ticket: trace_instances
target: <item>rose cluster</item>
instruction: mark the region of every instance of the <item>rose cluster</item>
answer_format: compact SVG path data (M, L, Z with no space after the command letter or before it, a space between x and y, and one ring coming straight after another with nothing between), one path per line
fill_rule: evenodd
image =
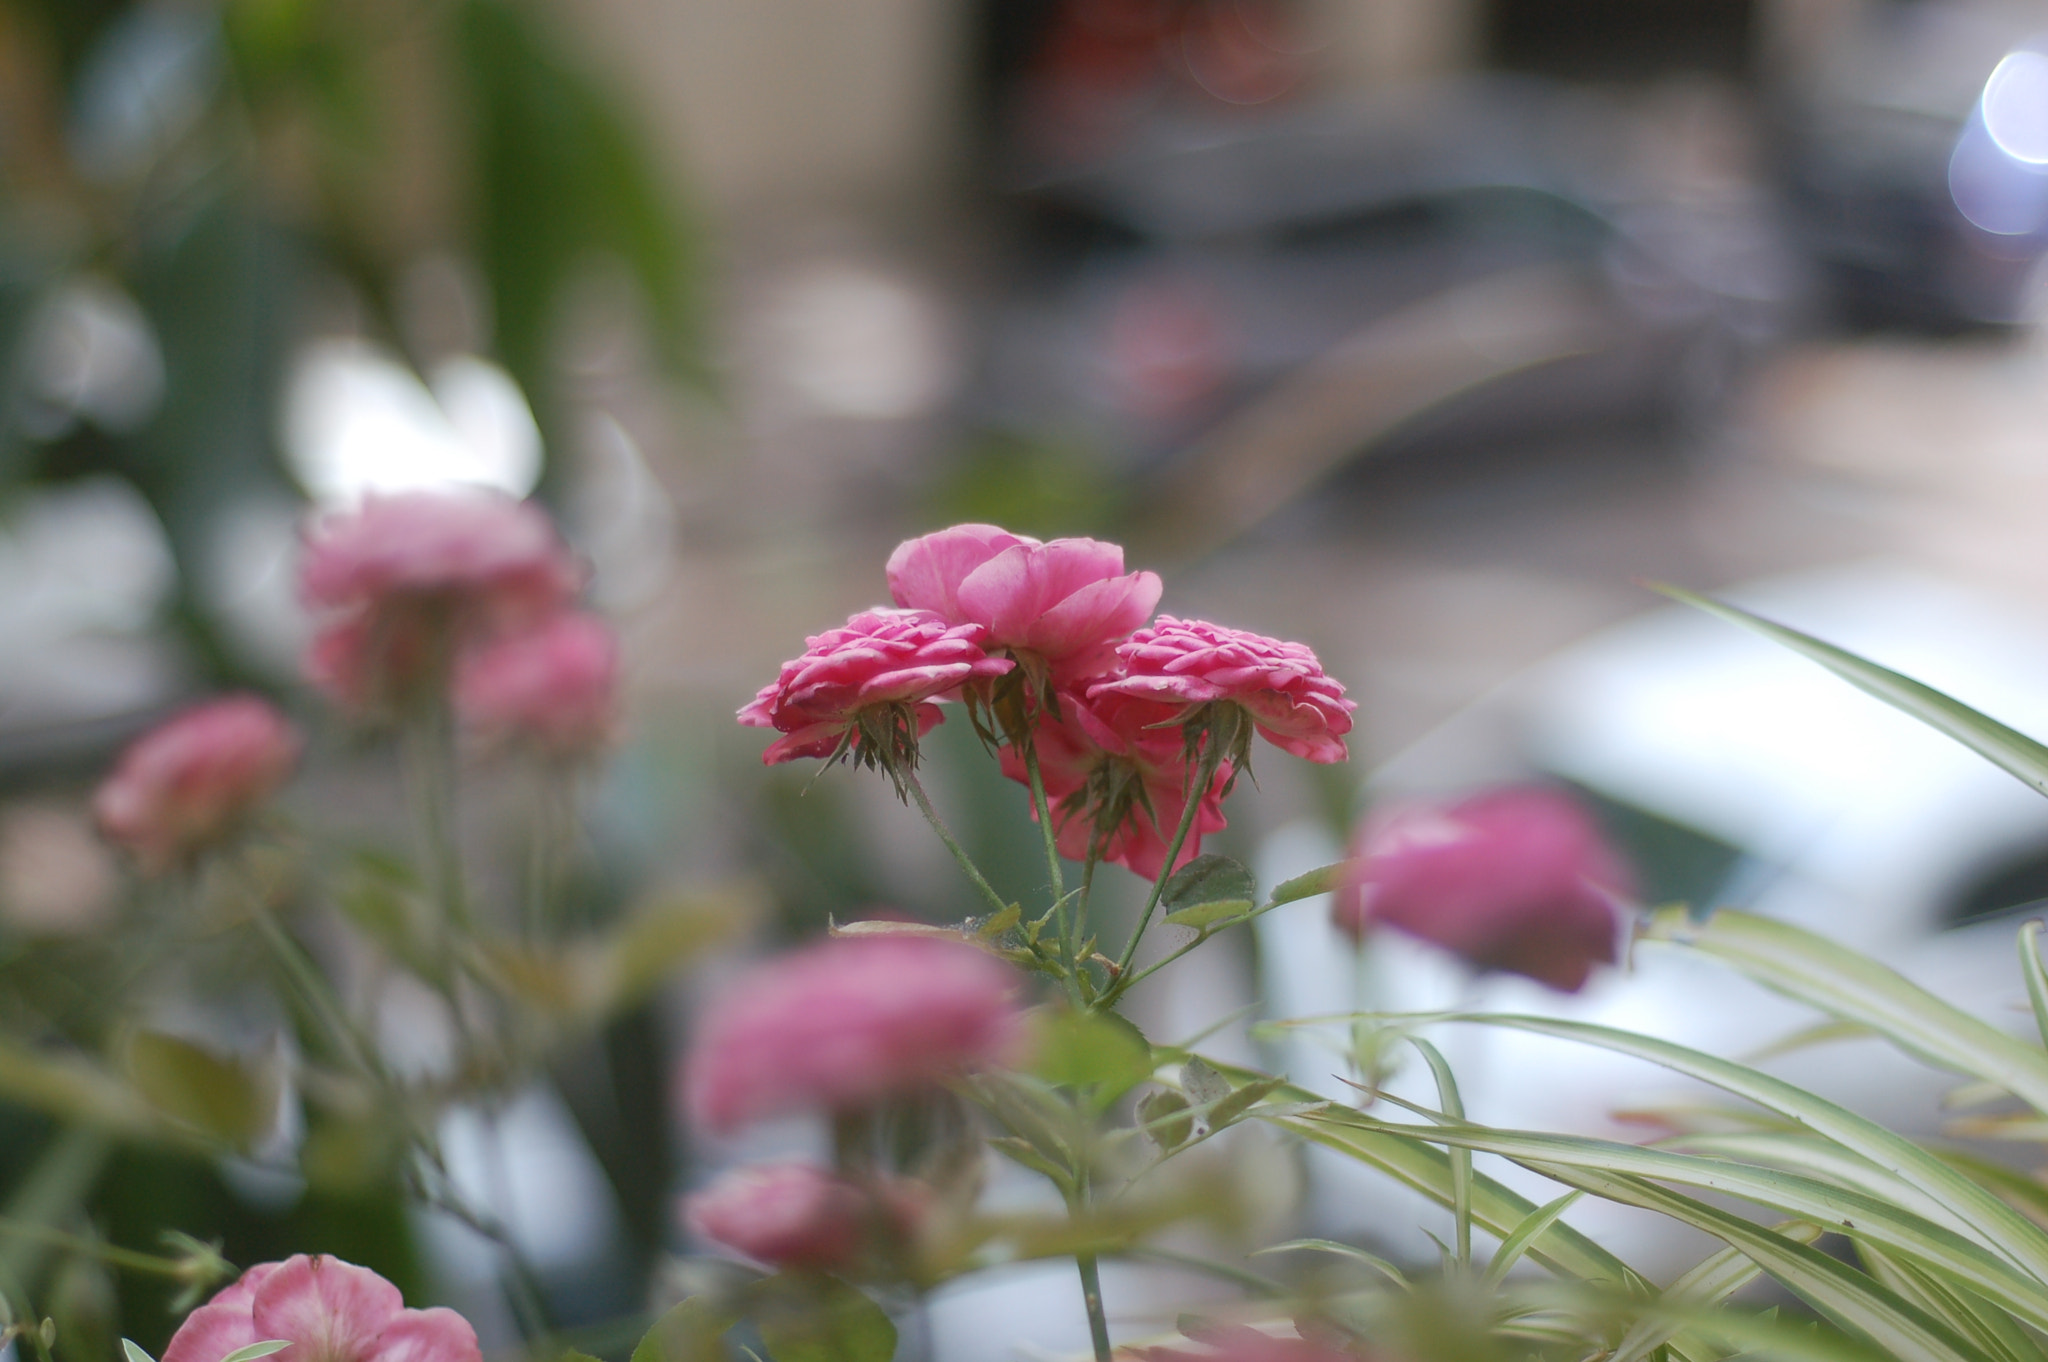
M819 636L740 712L740 722L781 732L763 760L845 756L887 769L901 781L915 764L917 739L940 720L939 702L964 699L1000 741L1004 774L1043 790L1062 853L1078 861L1093 855L1152 878L1164 870L1175 831L1188 823L1175 866L1198 855L1202 837L1225 826L1221 802L1245 762L1252 732L1311 762L1341 762L1354 706L1307 647L1210 623L1152 616L1163 588L1156 573L1126 570L1121 546L1081 537L1043 542L987 525L967 523L907 541L892 554L885 573L895 609L872 609Z

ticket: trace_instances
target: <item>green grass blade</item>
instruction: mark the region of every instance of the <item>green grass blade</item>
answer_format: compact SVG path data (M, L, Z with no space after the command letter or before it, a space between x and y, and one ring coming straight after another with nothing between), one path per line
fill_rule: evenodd
M1663 1298L1668 1303L1705 1307L1715 1305L1754 1280L1762 1269L1741 1249L1730 1247L1709 1257L1666 1287ZM1667 1315L1645 1315L1630 1326L1606 1362L1638 1362L1676 1336L1684 1325ZM1796 1242L1810 1244L1822 1234L1819 1227L1793 1220L1774 1227L1774 1232Z
M1738 1160L1804 1174L1846 1189L1874 1195L1939 1224L1953 1224L1954 1218L1943 1204L1916 1185L1898 1177L1836 1143L1809 1134L1757 1131L1682 1135L1656 1142L1656 1148Z
M2019 928L2018 950L2028 992L2029 1003L2044 1044L2048 1044L2048 970L2045 970L2040 956L2039 943L2043 925L2039 919L2031 919Z
M1482 1278L1482 1286L1496 1287L1524 1254L1530 1242L1545 1230L1585 1194L1577 1190L1553 1199L1521 1222L1503 1242L1489 1263Z
M1924 684L1800 632L1762 618L1744 610L1678 588L1659 584L1654 588L1672 598L1749 629L1787 647L1824 666L1862 690L1958 740L2034 788L2048 794L2048 747Z
M1472 1163L1470 1149L1452 1146L1450 1153L1455 1234L1455 1260L1462 1267L1471 1263L1471 1193ZM1464 1110L1454 1075L1446 1059L1434 1045L1419 1036L1409 1036L1409 1041L1424 1058L1432 1072L1444 1116L1460 1122L1464 1121Z
M1920 1264L1901 1258L1861 1238L1854 1241L1857 1257L1874 1278L1944 1322L2000 1362L2041 1362L2043 1354L2027 1333L2007 1313L1987 1303L1967 1289Z
M1322 1238L1309 1238L1289 1241L1255 1250L1249 1255L1253 1257L1295 1251L1319 1251L1357 1261L1377 1271L1405 1290L1412 1289L1412 1285L1400 1268L1389 1261L1356 1246Z
M2048 1112L2048 1052L2024 1042L1942 1000L1886 966L1830 940L1787 923L1735 911L1718 911L1706 923L1692 922L1682 910L1662 910L1644 920L1638 941L1667 943L1723 961L1777 992L1819 1008L1840 1020L1860 1022L1932 1064L1999 1084L2040 1111Z

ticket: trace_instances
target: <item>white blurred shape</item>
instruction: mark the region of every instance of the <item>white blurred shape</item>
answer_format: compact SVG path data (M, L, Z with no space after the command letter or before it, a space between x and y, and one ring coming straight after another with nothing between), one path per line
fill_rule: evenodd
M129 295L102 278L81 275L63 284L43 309L30 342L30 385L43 410L29 409L31 433L42 438L54 437L82 418L116 434L137 428L154 413L163 394L164 372L160 348L144 313Z
M871 420L904 419L930 411L943 397L953 378L942 316L932 299L906 282L868 268L841 262L810 267L784 281L765 309L764 328L769 357L798 398L824 415Z
M87 178L104 181L137 175L196 124L204 112L219 70L218 18L203 8L155 4L133 6L91 52L81 73L70 132L74 157Z
M357 340L329 339L310 344L298 357L286 396L284 449L293 472L311 496L324 505L348 506L370 493L392 493L457 485L484 486L524 497L541 475L542 452L539 430L516 383L499 367L474 356L455 356L436 367L432 392L406 367L376 347Z
M467 1203L486 1210L504 1224L523 1255L542 1272L583 1267L600 1257L620 1235L619 1217L611 1189L565 1106L551 1090L538 1086L526 1091L493 1116L471 1107L453 1108L442 1121L440 1135L450 1176ZM465 1276L487 1279L496 1275L495 1253L467 1232L437 1217L434 1238L449 1239L450 1259Z
M224 506L214 519L204 573L207 604L235 647L248 659L280 677L296 674L302 650L310 634L310 623L296 596L295 577L304 507L282 496L241 497Z
M650 468L632 435L612 416L596 414L585 423L579 442L578 480L570 499L568 518L575 544L590 557L594 570L593 603L606 610L625 611L649 604L671 582L677 541L677 514L674 502Z
M2029 165L2048 165L2048 55L2024 49L2007 54L1988 78L1981 99L1983 121L1991 140L2009 157Z

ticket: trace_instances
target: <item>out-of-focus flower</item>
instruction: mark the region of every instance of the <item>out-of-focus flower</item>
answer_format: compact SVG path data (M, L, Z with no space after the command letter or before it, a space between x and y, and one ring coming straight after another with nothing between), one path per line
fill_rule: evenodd
M1284 750L1316 763L1341 762L1348 756L1343 736L1350 731L1355 703L1345 697L1343 687L1325 673L1313 650L1303 645L1209 623L1161 616L1115 649L1123 667L1117 675L1089 687L1091 698L1111 693L1191 705L1226 703L1243 706L1259 733Z
M28 799L0 808L0 919L9 930L28 936L74 936L88 934L112 924L118 907L120 877L110 849L94 834L93 821L82 807L40 799Z
M1359 1362L1364 1355L1350 1352L1325 1341L1273 1334L1244 1325L1209 1325L1195 1335L1199 1348L1160 1346L1127 1350L1141 1362Z
M581 587L584 573L557 536L549 517L537 505L484 491L411 493L366 499L358 510L320 521L309 534L300 573L300 596L323 620L308 660L309 677L341 703L360 707L402 702L423 685L438 683L461 646L493 634L525 627L569 605Z
M755 1119L801 1109L841 1110L924 1089L966 1072L1001 1066L1017 1058L1023 1034L1019 1003L1020 981L1008 966L972 946L930 938L868 937L832 939L764 963L736 982L705 1018L685 1070L687 1109L693 1124L718 1134Z
M303 745L297 730L268 702L254 695L234 695L185 710L131 744L95 794L93 811L104 836L134 853L145 873L156 874L170 869L230 834L255 807L271 796L290 777Z
M764 1265L843 1271L879 1250L886 1253L915 1234L923 1201L897 1184L870 1190L808 1163L790 1161L749 1166L733 1171L686 1201L686 1218L694 1233Z
M1476 969L1518 972L1566 992L1581 989L1595 963L1615 962L1620 906L1630 893L1630 875L1586 811L1560 791L1538 787L1511 787L1490 791L1446 807L1409 805L1369 820L1361 831L1348 881L1334 898L1335 921L1355 937L1383 924L1432 942L1462 957Z
M1055 679L1073 681L1098 674L1113 664L1114 645L1149 618L1163 589L1157 574L1147 571L1125 573L1121 546L1080 537L1043 542L982 524L964 524L904 542L892 554L886 570L891 593L898 605L935 611L951 623L986 625L989 650L1011 650L1041 658Z
M916 740L941 720L935 701L973 679L1002 675L1014 666L1009 660L989 657L983 647L987 631L980 625L953 625L929 610L875 609L854 614L846 625L806 639L805 654L782 665L779 676L738 712L741 724L774 728L785 734L763 753L764 764L833 755L851 735L853 757L887 766L914 765Z
M619 665L618 641L607 623L590 614L566 611L529 630L503 637L462 658L457 668L455 694L458 715L470 728L496 737L524 741L551 755L566 757L588 752L605 744L616 718Z
M374 1272L330 1256L295 1255L283 1262L256 1265L186 1318L164 1351L163 1362L217 1362L231 1352L259 1341L282 1339L295 1345L283 1354L296 1362L482 1362L476 1336L465 1318L450 1309L405 1309L399 1289Z
M1099 838L1102 860L1121 865L1146 878L1155 878L1164 867L1171 836L1184 815L1191 782L1197 770L1177 718L1185 706L1112 693L1090 700L1067 691L1058 696L1058 713L1041 711L1031 733L1061 854L1082 861ZM1174 865L1176 870L1199 855L1203 836L1226 827L1221 805L1233 771L1227 760L1219 764ZM1001 749L998 762L1004 774L1028 786L1029 774L1022 752L1014 744Z

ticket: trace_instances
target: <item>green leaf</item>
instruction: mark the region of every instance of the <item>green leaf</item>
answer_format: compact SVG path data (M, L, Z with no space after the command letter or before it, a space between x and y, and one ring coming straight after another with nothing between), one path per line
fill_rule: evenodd
M147 1351L131 1340L124 1337L121 1340L122 1349L127 1362L157 1362Z
M1165 1090L1148 1093L1137 1105L1137 1117L1144 1132L1163 1153L1169 1153L1186 1143L1193 1133L1193 1123L1188 1102L1181 1094Z
M1250 913L1256 902L1256 882L1248 869L1232 858L1212 853L1198 857L1168 878L1161 897L1161 906L1168 910L1165 921L1182 927L1205 928L1211 924Z
M2048 794L2048 747L1932 688L1820 640L1737 608L1672 586L1656 584L1656 591L1749 629L1808 657L1870 694L1965 744L2040 792Z
M1482 1284L1487 1287L1497 1286L1525 1252L1529 1243L1585 1194L1575 1190L1552 1200L1520 1223L1502 1244L1489 1262L1482 1278Z
M2048 1054L1957 1008L1868 957L1791 924L1731 910L1718 911L1705 923L1692 922L1682 910L1663 910L1644 920L1638 940L1673 944L1726 962L1760 983L1842 1020L1863 1023L1909 1052L1935 1065L1998 1083L2040 1111L2048 1114Z
M1662 1295L1665 1303L1704 1306L1715 1305L1756 1278L1762 1269L1741 1249L1730 1247L1710 1256L1673 1282ZM1607 1362L1637 1362L1671 1339L1684 1325L1669 1316L1647 1315L1638 1319L1625 1333ZM1786 1222L1773 1227L1775 1233L1797 1242L1810 1244L1821 1236L1821 1228L1801 1222Z
M837 1278L808 1274L780 1274L757 1283L748 1292L752 1315L773 1362L890 1362L895 1350L898 1332L884 1311L864 1294Z
M151 1103L175 1119L242 1146L269 1128L277 1109L278 1094L274 1085L265 1083L232 1059L220 1057L189 1041L158 1032L140 1031L132 1036L127 1047L128 1070L137 1087Z
M1029 1141L1016 1136L990 1136L986 1142L999 1153L1026 1168L1045 1176L1064 1191L1072 1186L1074 1180L1071 1172L1054 1162Z
M1461 1266L1471 1261L1471 1214L1470 1203L1471 1155L1469 1150L1453 1147L1450 1155L1452 1176L1453 1206L1456 1243L1456 1260ZM1446 1116L1462 1122L1465 1115L1455 1078L1448 1063L1437 1047L1421 1037L1412 1035L1407 1038L1429 1065L1438 1091L1441 1109Z
M2048 1046L2048 971L2044 971L2039 946L2043 925L2040 919L2032 919L2023 924L2019 930L2018 948L2031 1009L2044 1044Z
M721 1339L737 1321L737 1315L728 1308L715 1304L706 1296L692 1296L670 1308L655 1321L634 1349L629 1362L727 1362L728 1354Z
M1136 1027L1117 1014L1081 1012L1063 1008L1041 1010L1036 1027L1034 1073L1045 1081L1083 1093L1098 1110L1152 1075L1154 1066L1149 1045Z
M1374 1269L1402 1288L1409 1289L1412 1285L1400 1268L1389 1261L1353 1245L1321 1238L1306 1238L1285 1242L1256 1250L1249 1255L1254 1257L1285 1252L1304 1251L1324 1252L1354 1260Z
M1238 1119L1253 1108L1260 1101L1283 1086L1283 1080L1268 1078L1251 1081L1233 1090L1210 1108L1208 1118L1211 1130L1220 1130Z
M1228 1096L1232 1087L1231 1082L1200 1056L1192 1056L1181 1065L1180 1078L1182 1087L1191 1102L1200 1105L1213 1104Z
M1339 888L1351 863L1344 861L1323 866L1282 882L1274 888L1266 907L1272 907L1329 892Z
M256 1342L237 1349L223 1357L219 1362L253 1362L291 1346L291 1340L281 1339L273 1339Z
M2012 1317L1912 1260L1887 1251L1859 1237L1852 1240L1858 1261L1875 1279L1945 1324L1999 1362L2039 1362L2041 1355Z

